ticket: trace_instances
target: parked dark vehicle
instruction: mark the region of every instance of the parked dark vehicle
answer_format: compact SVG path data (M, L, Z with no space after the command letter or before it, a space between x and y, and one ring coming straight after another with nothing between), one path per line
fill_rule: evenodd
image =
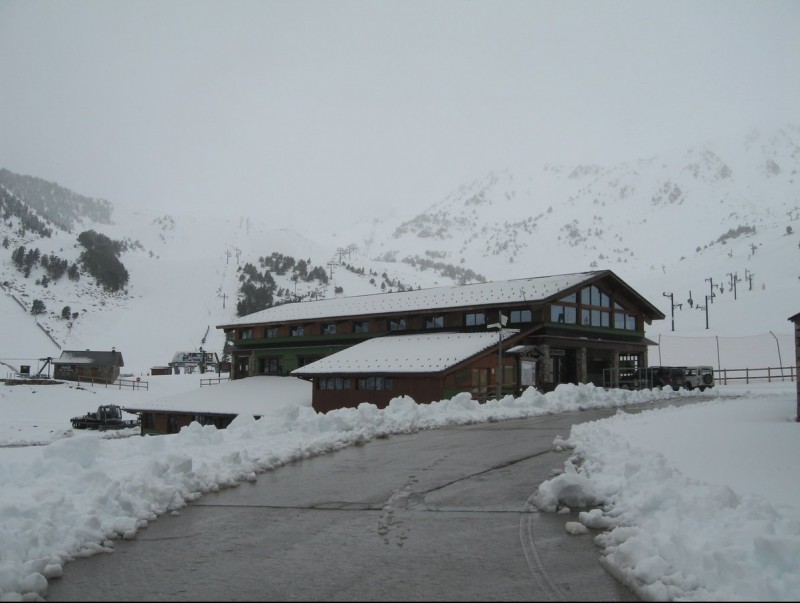
M685 371L684 367L652 366L624 371L620 369L619 374L618 387L625 389L651 389L659 386L659 388L668 386L676 391L685 384Z
M116 405L105 405L98 407L97 412L88 412L86 415L72 418L71 423L74 429L94 429L98 430L121 429L138 427L141 419L127 420L122 419L122 411L120 407Z

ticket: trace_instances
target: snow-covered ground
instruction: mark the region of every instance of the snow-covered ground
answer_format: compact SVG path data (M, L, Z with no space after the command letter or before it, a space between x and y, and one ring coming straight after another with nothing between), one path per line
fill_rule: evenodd
M800 485L794 477L800 452L794 381L720 386L704 393L680 391L678 395L697 397L701 404L628 414L623 408L633 403L665 400L676 393L658 390L636 392L608 391L589 385L568 385L544 395L531 390L519 397L481 404L462 396L424 406L398 397L384 411L369 405L317 415L295 387L282 394L277 385L255 378L200 387L201 374L148 377L148 389L131 390L70 384L0 386L0 600L35 600L46 597L48 580L58 578L66 561L114 549L114 538L134 538L138 530L165 513L173 513L205 493L256 479L258 474L299 458L325 453L381 436L449 425L527 417L582 408L619 407L616 417L580 425L554 441L554 450L564 450L565 470L544 483L531 499L543 510L557 511L566 507L587 507L579 522L564 522L567 534L593 530L605 566L647 600L800 600ZM107 403L135 406L193 400L202 405L214 399L230 400L263 416L258 421L243 413L225 431L193 424L174 435L139 437L133 432L86 432L71 430L69 419Z

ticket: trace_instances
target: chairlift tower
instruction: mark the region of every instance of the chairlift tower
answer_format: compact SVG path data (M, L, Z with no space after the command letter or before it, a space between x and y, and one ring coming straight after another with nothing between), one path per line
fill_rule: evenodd
M671 330L675 331L674 311L676 307L682 309L682 303L674 304L674 294L670 292L671 293L663 292L663 296L670 298L671 302L671 317L672 321Z

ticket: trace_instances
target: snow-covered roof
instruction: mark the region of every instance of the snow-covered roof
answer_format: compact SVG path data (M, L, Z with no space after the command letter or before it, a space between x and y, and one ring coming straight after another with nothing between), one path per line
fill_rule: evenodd
M520 303L543 300L609 271L592 271L587 272L482 283L374 294L284 304L253 313L217 327L222 327L353 316L382 315L396 313L498 304Z
M290 374L300 376L308 376L328 374L399 373L435 373L440 372L484 351L498 346L499 336L497 330L484 332L462 333L451 332L431 334L398 335L373 338L294 370ZM517 329L503 329L502 334L503 341L519 333Z
M64 350L59 358L51 360L52 364L80 364L110 366L124 366L124 364L121 353L116 351L97 351L85 350L81 351L71 350Z
M312 406L312 390L309 382L293 377L269 376L254 376L249 378L229 381L188 392L170 395L165 398L124 405L124 410L140 412L181 412L191 414L219 414L263 416L273 410L286 406Z

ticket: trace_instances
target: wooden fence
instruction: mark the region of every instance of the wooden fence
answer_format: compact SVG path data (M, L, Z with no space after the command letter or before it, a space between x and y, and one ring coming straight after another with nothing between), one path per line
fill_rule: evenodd
M129 387L134 390L144 389L149 391L149 382L138 379L126 379L120 378L114 381L110 381L102 378L79 377L75 380L79 383L87 383L93 387L96 385L108 387L117 387L121 389L124 387Z
M750 368L734 369L725 369L715 370L716 382L720 384L737 383L743 382L748 384L754 382L791 381L797 381L797 370L795 365L784 367Z

